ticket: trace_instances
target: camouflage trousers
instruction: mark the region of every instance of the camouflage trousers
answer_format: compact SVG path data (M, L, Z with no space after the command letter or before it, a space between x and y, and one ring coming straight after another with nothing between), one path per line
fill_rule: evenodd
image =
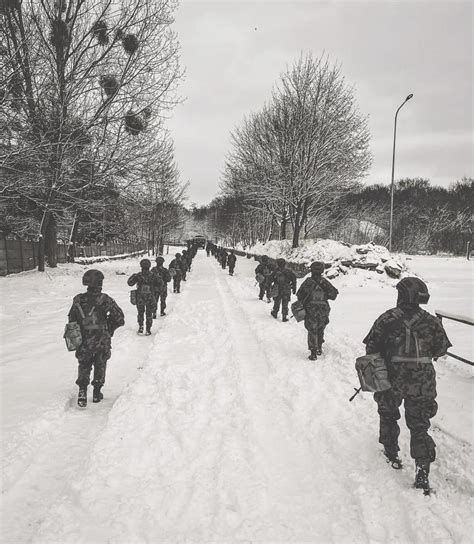
M411 457L419 464L428 464L434 461L436 456L434 439L427 433L430 426L430 419L437 414L436 389L436 373L432 364L413 365L406 363L388 364L389 378L393 388L387 391L374 393L374 399L377 403L380 420L379 442L384 445L387 451L395 453L399 451L398 440L400 429L397 421L401 418L399 408L404 400L405 417L406 423L411 433L410 450Z
M138 312L137 319L139 326L143 326L144 322L144 318L146 315L146 329L150 329L153 322L153 314L156 310L156 301L151 301L147 303L137 303L137 310Z
M264 281L260 284L259 297L262 300L265 295L270 302L271 297L271 293L270 286L269 282L265 281Z
M305 327L308 332L308 336L307 338L309 350L313 350L320 349L324 341L324 332L326 327L329 322L329 313L327 305L320 308L307 308L304 323Z
M233 273L235 268L235 264L229 264L228 269L229 267L229 274L232 275L233 275Z
M156 297L156 303L154 311L155 315L156 313L159 302L160 305L160 313L163 313L165 310L167 305L166 304L167 292L163 292L156 294L155 299Z
M78 377L75 383L80 387L87 387L90 382L90 376L93 365L94 367L94 371L92 385L103 386L105 381L106 367L107 360L110 356L110 352L99 351L91 352L83 352L78 359Z
M274 297L273 313L278 314L281 304L282 312L282 316L285 317L288 315L289 305L291 295L282 295L284 296L280 296Z

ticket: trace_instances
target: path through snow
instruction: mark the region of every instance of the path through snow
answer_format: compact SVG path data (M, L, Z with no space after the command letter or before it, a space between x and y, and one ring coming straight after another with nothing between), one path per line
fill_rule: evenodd
M305 328L300 324L276 322L269 316L270 306L257 300L253 275L254 261L238 260L235 277L231 277L201 251L180 295L169 294L169 316L156 320L152 338L136 337L133 309L125 303L124 276L111 276L117 269L130 274L138 262L106 263L106 290L127 308L127 326L115 336L104 402L81 411L75 407L75 387L64 391L64 382L71 381L72 369L48 364L52 356L64 358L64 350L51 335L46 345L39 343L21 357L6 337L7 364L3 369L4 389L14 388L3 408L8 449L4 449L4 542L130 544L164 542L315 542L320 543L411 542L469 542L472 534L472 443L434 428L439 458L431 474L438 494L428 498L412 488L413 471L408 452L407 432L403 422L401 443L406 469L396 472L383 461L377 441L377 414L370 394L348 403L356 377L352 365L362 346L342 330L329 325L325 353L315 364L307 360ZM56 275L64 280L62 295L77 293L78 274ZM66 312L63 300L44 300L43 312ZM37 409L21 396L33 387L25 376L31 374L38 387L33 394ZM341 322L335 308L344 309L344 290L334 306L334 324ZM44 379L52 382L46 388L53 398L46 398L40 384ZM48 329L37 316L34 327L46 334ZM41 307L45 290L40 289L37 300ZM16 280L28 287L24 274ZM12 385L10 379L18 376L21 383ZM345 303L346 318L353 309Z

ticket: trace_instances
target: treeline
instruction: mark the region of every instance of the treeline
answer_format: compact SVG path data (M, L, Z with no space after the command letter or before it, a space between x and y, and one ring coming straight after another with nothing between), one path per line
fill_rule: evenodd
M365 186L361 183L371 164L367 118L359 112L352 88L347 85L339 66L330 64L329 59L303 56L282 74L268 100L260 110L247 116L231 134L231 148L227 157L219 195L211 204L194 210L195 217L206 219L206 231L229 245L248 245L272 239L287 239L297 248L301 239L329 237L352 243L374 242L388 246L390 206L389 187L380 185ZM448 189L431 186L428 180L406 179L396 183L392 248L396 251L417 252L421 251L463 253L471 233L472 179L463 179Z
M432 186L427 179L401 179L395 185L394 199L393 250L408 253L431 253L444 252L460 255L465 253L468 241L472 240L472 204L474 200L474 179L464 178L447 188ZM309 236L302 238L329 238L353 244L372 242L388 247L390 203L390 186L376 184L360 187L346 195L319 217ZM274 239L292 239L291 225L286 237L282 237L280 229L276 222L264 222L264 214L259 215L246 207L244 198L237 199L225 196L216 197L209 205L195 208L193 212L195 218L204 222L204 230L212 237L232 246L240 243L246 246Z
M178 103L177 86L181 77L178 42L172 27L177 2L173 0L123 0L119 2L87 0L5 0L0 7L0 229L5 234L25 239L40 239L40 269L44 268L45 255L50 266L56 266L56 241L89 243L146 239L157 245L182 219L184 189L174 157L173 143L163 125L164 113Z

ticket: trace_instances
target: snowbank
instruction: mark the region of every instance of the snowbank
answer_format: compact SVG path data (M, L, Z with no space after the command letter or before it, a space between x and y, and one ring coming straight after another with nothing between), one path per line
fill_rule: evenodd
M123 259L131 258L142 255L146 254L148 252L145 250L141 250L141 251L130 253L111 256L106 256L84 257L79 257L75 258L75 264L92 264L100 262Z
M301 247L292 248L289 240L278 241L274 240L266 243L258 243L245 251L257 255L266 255L274 259L281 257L292 263L309 265L314 261L323 261L327 268L325 275L331 279L346 273L350 268L367 269L381 274L385 273L394 278L399 278L406 269L406 265L403 258L399 255L395 256L391 255L385 247L371 243L360 245L350 245L339 241L321 239L317 240L303 240Z

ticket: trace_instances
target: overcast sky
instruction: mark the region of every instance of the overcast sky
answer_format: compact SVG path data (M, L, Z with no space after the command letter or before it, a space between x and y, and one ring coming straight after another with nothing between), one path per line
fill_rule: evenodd
M177 159L184 181L190 181L189 203L207 204L217 195L226 154L230 149L230 132L250 112L259 110L270 95L272 87L281 73L303 53L310 52L315 56L326 53L332 63L340 63L347 83L354 87L360 111L369 116L373 165L365 183L390 183L394 113L410 92L415 96L399 112L397 128L397 149L395 177L423 177L438 185L446 186L464 176L473 176L473 3L453 1L305 1L181 0L175 24L181 46L181 62L187 73L179 91L187 100L175 109L168 124L175 142Z

